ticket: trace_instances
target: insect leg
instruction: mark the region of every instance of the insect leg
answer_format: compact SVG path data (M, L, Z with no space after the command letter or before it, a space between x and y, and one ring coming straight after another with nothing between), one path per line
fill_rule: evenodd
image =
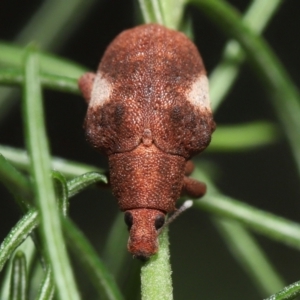
M206 184L202 182L196 180L185 176L182 189L181 194L185 194L191 197L196 198L202 197L206 192Z
M188 176L194 171L194 163L190 160L189 159L186 163L185 170L185 175Z

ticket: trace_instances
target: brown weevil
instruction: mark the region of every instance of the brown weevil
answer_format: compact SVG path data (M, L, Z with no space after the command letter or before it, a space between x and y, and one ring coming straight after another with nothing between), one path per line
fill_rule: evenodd
M145 259L156 253L158 249L157 235L165 220L166 214L176 210L175 205L182 192L197 198L205 194L206 185L186 176L192 171L190 158L204 150L210 142L215 126L210 105L207 76L201 57L195 45L182 33L154 24L147 24L124 31L115 38L106 50L96 73L86 73L79 80L79 86L88 104L88 108L85 121L86 137L93 147L108 156L110 180L113 194L117 198L120 209L125 212L125 221L130 232L128 249L136 258Z

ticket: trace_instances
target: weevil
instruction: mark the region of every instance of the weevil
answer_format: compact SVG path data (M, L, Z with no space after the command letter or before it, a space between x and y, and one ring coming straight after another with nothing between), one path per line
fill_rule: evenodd
M109 164L109 178L113 193L117 200L120 209L125 213L124 218L129 230L128 251L138 258L146 259L157 252L158 248L157 238L159 230L163 225L167 214L176 210L175 205L182 192L197 198L205 194L206 185L188 177L192 168L190 158L204 150L210 142L215 126L210 105L208 81L201 57L195 45L182 33L154 24L147 24L124 31L113 40L106 50L96 73L86 73L79 80L79 87L88 104L87 112L84 125L87 139L93 147L108 156Z

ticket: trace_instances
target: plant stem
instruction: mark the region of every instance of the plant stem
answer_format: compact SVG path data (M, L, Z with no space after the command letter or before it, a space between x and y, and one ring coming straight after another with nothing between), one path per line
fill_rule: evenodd
M216 226L232 254L238 261L252 280L263 296L269 295L275 291L284 288L284 282L277 273L267 257L251 235L242 225L235 221L224 218L217 218L213 220Z
M69 92L73 93L78 94L79 92L77 81L77 79L73 78L69 78L64 76L54 75L47 73L42 73L40 76L41 83L43 87L65 92ZM15 85L19 86L23 84L24 80L23 71L19 68L4 68L0 70L0 83L10 85Z
M249 62L256 72L258 77L262 80L264 87L266 87L272 98L272 102L279 118L283 125L286 132L297 167L300 175L300 136L298 133L300 129L300 95L298 90L287 73L285 69L274 53L265 41L256 34L247 25L243 23L241 16L226 2L222 0L192 0L190 1L198 7L211 18L214 23L220 27L225 33L234 38L241 44L246 54Z
M239 73L240 66L244 60L245 56L242 48L237 41L231 40L227 42L227 43L223 52L222 60L211 73L209 78L210 84L210 94L212 101L212 105L213 111L216 111L222 101L226 96L237 77ZM264 30L271 18L275 13L284 0L275 0L269 1L253 0L242 18L245 23L256 33L260 33Z
M25 78L24 101L24 119L26 131L26 139L28 150L32 164L32 175L34 179L35 196L40 213L41 221L41 225L40 229L44 246L53 271L54 279L59 297L64 300L75 300L80 299L75 282L66 250L61 228L60 213L57 207L53 183L50 176L50 162L48 144L44 122L42 100L39 76L39 67L38 56L36 52L28 50L25 62Z
M16 37L14 41L16 43L25 45L34 40L41 48L51 50L57 49L63 45L63 44L75 29L81 22L84 17L88 12L90 8L97 1L93 0L82 1L78 0L67 1L59 1L47 0L42 2L37 11L29 20ZM13 106L15 99L14 94L15 90L9 89L4 87L0 87L0 122L6 116ZM0 45L0 53L5 53L5 46ZM12 57L16 58L15 52L7 53ZM3 63L7 63L6 59Z
M100 299L115 300L119 300L123 299L123 298L114 280L110 274L107 270L104 264L100 259L98 255L83 234L76 227L72 222L72 221L67 218L63 220L64 228L64 233L70 245L70 249L72 250L91 281L96 289L99 295Z
M104 173L104 170L98 168L94 166L81 163L57 157L52 157L51 168L56 170L63 174L67 177L73 177L81 175L88 172L95 171L100 173ZM26 171L30 171L30 164L28 155L25 150L11 147L0 145L0 151L3 155L11 164L20 169Z
M128 233L124 224L124 218L123 213L118 212L112 224L108 233L108 237L105 243L105 247L104 247L102 256L106 264L109 268L112 273L116 277L114 278L119 278L121 272L126 260L128 256L128 252L125 246L127 242L128 238ZM122 249L120 245L124 245Z
M38 212L34 209L30 209L27 213L13 228L7 236L2 243L0 247L0 271L2 270L6 262L9 258L15 249L20 245L37 226L39 221L38 216Z
M69 197L71 197L75 195L87 187L95 183L102 183L107 184L107 180L106 176L97 172L87 172L89 173L82 174L67 182L67 186L69 191Z
M217 216L226 217L230 219L239 221L242 224L256 231L257 232L275 240L279 241L300 250L300 224L286 219L268 212L258 209L247 204L236 200L222 194L218 192L216 188L206 175L197 168L192 175L196 177L195 178L203 180L209 187L207 194L202 199L194 201L194 207L205 210Z
M258 147L262 147L277 142L280 136L280 133L277 127L273 124L269 122L255 121L256 122L243 123L236 125L220 125L214 133L212 141L206 151L209 152L228 152L232 153L235 151L250 151Z
M77 64L66 59L59 58L53 55L41 52L37 54L39 58L40 64L40 69L41 73L45 73L53 75L61 76L71 78L77 80L86 70L85 68ZM13 45L6 43L0 42L0 64L11 67L22 69L23 65L23 59L25 52L24 48Z
M141 286L142 300L155 300L159 299L168 300L173 300L173 290L172 286L170 258L169 250L168 227L166 227L162 232L159 237L159 250L157 254L152 256L145 264L141 269Z
M289 300L296 299L300 294L300 281L298 281L286 287L277 293L264 300Z
M26 300L27 298L27 276L26 263L26 259L24 254L22 251L18 251L14 256L13 261L11 274L10 295L9 299L12 300Z
M159 0L138 0L139 2L142 13L145 23L157 23L162 25L164 24L163 15L161 7L161 4Z
M32 189L31 183L28 178L27 178L17 170L6 160L2 154L0 154L0 179L10 192L12 193L22 212L26 212L29 207L29 201L27 202L23 201L23 197L29 200L31 200L33 194Z
M53 298L54 292L54 286L52 273L50 268L48 267L44 275L44 277L38 294L36 298L36 300L50 300Z

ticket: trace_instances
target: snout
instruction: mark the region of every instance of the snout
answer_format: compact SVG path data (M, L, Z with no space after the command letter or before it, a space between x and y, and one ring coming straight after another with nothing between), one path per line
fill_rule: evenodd
M133 240L129 237L128 244L128 250L134 257L139 259L143 261L145 261L149 259L149 257L157 253L158 249L158 243L156 239L154 240L147 239L137 240Z
M147 260L151 256L157 253L159 245L158 244L158 231L162 226L164 222L165 218L165 214L159 210L144 208L139 208L126 211L124 215L125 223L127 224L129 231L129 238L127 246L128 250L133 256L142 260Z

